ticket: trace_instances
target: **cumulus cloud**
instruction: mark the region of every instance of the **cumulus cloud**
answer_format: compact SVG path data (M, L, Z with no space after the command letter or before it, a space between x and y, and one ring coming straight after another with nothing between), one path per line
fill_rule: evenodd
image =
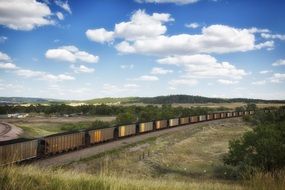
M279 73L274 73L272 77L270 78L270 82L275 83L280 83L284 81L285 79L285 74Z
M57 16L59 20L64 20L64 16L61 12L57 12L56 15Z
M265 38L266 39L274 39L285 40L285 35L277 34L263 33L261 33L261 37Z
M141 3L172 3L180 5L189 4L195 3L199 1L200 0L135 0L136 2Z
M255 37L253 33L246 29L242 29L234 28L229 26L221 25L210 25L212 26L202 28L202 34L197 34L193 35L187 34L181 34L169 36L161 35L151 38L141 39L131 42L124 41L118 44L116 47L117 50L122 53L139 53L143 54L166 55L182 54L207 53L220 53L241 52L268 47L272 47L272 42L260 44L256 47L255 41Z
M76 79L72 76L63 74L56 75L41 71L37 71L26 69L17 69L16 71L15 69L15 74L19 76L21 76L27 78L36 78L40 80L43 80L51 82L58 82L71 80L75 80Z
M164 69L159 67L156 67L152 68L152 69L150 73L154 75L163 75L174 72L171 70Z
M6 54L0 51L0 62L7 62L11 61L11 58Z
M72 14L71 8L70 7L68 3L68 1L58 0L56 0L55 3L57 5L69 13Z
M49 8L45 3L39 2L35 0L14 0L2 1L4 0L0 1L0 24L5 26L11 29L18 30L26 30L26 31L34 29L36 27L54 24L54 21L49 17L53 14Z
M195 29L201 26L197 23L195 22L193 23L185 24L185 27Z
M158 63L163 64L169 64L173 65L182 66L186 74L184 77L189 78L211 78L224 77L236 79L240 79L247 74L244 70L240 69L238 69L233 65L227 62L223 62L219 63L215 58L209 55L202 54L198 54L196 55L176 56L172 56L160 59L157 60Z
M10 70L11 69L16 69L17 67L15 64L11 63L0 63L0 69Z
M272 50L274 47L274 41L270 40L272 41L268 41L260 43L255 45L255 49L258 49L267 48L267 50Z
M240 82L239 81L235 81L229 80L220 79L217 81L221 84L228 85L236 84Z
M166 26L162 24L166 22L172 21L175 19L171 18L170 14L164 13L154 13L151 15L146 14L144 10L138 10L131 16L131 20L128 22L122 22L118 24L115 25L115 30L114 30L116 37L117 37L132 41L134 40L150 38L163 34L167 31L167 30Z
M49 49L45 54L46 58L51 59L62 61L72 62L73 63L77 61L79 61L89 63L96 63L99 61L99 57L88 53L84 51L80 51L77 47L73 46L64 46L54 49Z
M202 28L201 34L189 34L185 33L173 35L166 35L167 30L166 23L174 20L169 13L158 13L148 14L143 10L136 10L128 21L115 24L115 29L112 31L108 31L103 28L86 30L86 34L89 39L101 43L115 41L115 39L122 40L115 44L115 48L121 53L128 54L134 53L150 55L178 55L204 53L219 53L244 52L259 49L266 48L269 50L273 49L274 45L274 41L271 40L263 42L256 43L255 33L266 32L271 32L267 29L249 28L237 28L225 25L212 25ZM197 27L197 23L193 23L186 26L193 27Z
M83 65L81 65L78 67L74 66L76 65L71 65L70 68L76 73L92 73L96 70L94 68L90 68Z
M27 78L34 78L51 82L57 82L69 80L75 80L75 78L74 77L69 75L63 74L56 75L48 73L49 72L37 71L28 69L24 69L16 66L14 63L7 62L5 63L0 63L0 69L7 70L11 70L12 73L14 73L19 76ZM11 59L7 54L0 52L0 61L10 61Z
M284 66L285 64L285 59L280 59L276 61L271 65L274 66Z
M166 26L162 23L173 21L174 19L170 17L170 14L162 13L154 13L151 15L146 14L144 10L138 10L132 15L130 21L126 22L122 22L115 25L114 31L108 31L104 28L94 29L89 29L86 31L86 35L90 40L101 43L113 41L115 37L118 38L122 38L126 40L132 41L142 39L154 37L165 33L167 30Z
M143 75L139 77L134 80L143 81L155 81L159 80L159 78L155 76L147 75Z
M113 41L114 37L114 32L105 30L104 28L100 28L98 29L88 29L85 34L86 34L87 38L92 41L102 43L109 42Z

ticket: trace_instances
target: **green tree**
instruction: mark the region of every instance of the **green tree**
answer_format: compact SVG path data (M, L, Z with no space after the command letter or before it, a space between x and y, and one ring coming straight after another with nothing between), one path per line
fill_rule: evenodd
M243 135L241 139L234 140L230 142L229 147L229 152L224 158L224 163L230 165L235 166L241 169L241 171L247 168L256 168L260 169L264 171L273 171L277 169L281 169L285 167L285 117L284 113L268 113L265 117L261 117L257 114L257 118L253 119L254 122L258 124L258 125L254 130ZM262 122L257 120L261 119Z
M246 106L246 110L251 111L252 110L256 110L257 108L256 104L252 103L248 103Z
M116 123L119 124L125 124L132 123L137 121L137 116L134 114L130 112L124 112L126 113L121 113L117 115L116 119Z

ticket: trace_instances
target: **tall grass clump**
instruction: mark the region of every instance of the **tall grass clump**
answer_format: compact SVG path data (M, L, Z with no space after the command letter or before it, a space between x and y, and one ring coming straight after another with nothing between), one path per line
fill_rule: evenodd
M196 190L209 190L207 189L216 190L240 190L243 188L239 185L227 184L216 182L199 181L195 182L184 182L160 180L131 179L126 176L119 176L91 175L84 173L80 173L69 171L44 169L33 166L13 166L11 167L1 168L0 173L0 189L3 190L74 190L72 189L81 190L139 190L141 189L146 190L150 189L151 190L186 190L191 189Z
M244 186L247 188L245 189L256 190L284 190L285 188L285 171L283 170L279 171L271 172L255 172L255 173L250 175L248 179L244 181Z

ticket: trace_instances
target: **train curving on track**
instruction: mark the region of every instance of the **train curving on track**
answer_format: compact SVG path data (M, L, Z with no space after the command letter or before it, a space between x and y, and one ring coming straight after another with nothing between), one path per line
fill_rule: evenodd
M120 139L155 131L195 123L227 118L238 117L245 115L250 115L254 114L254 111L246 111L242 112L229 112L211 113L204 115L174 118L170 119L158 120L153 121L114 126L114 127L80 131L78 132L66 132L35 139L21 140L22 139L0 143L0 166L7 165L14 163L17 163L29 160L44 158L54 155L87 147ZM271 110L264 110L265 112L269 112Z

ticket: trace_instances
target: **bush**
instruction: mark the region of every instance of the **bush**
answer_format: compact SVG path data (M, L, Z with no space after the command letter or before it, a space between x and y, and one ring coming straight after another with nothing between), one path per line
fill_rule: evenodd
M285 168L285 114L282 112L273 112L275 113L258 114L251 119L252 122L258 124L256 128L252 131L245 133L242 138L236 140L230 141L229 146L229 152L224 158L224 163L228 165L234 166L240 169L240 172L251 171L257 169L266 172L271 172L277 170Z

